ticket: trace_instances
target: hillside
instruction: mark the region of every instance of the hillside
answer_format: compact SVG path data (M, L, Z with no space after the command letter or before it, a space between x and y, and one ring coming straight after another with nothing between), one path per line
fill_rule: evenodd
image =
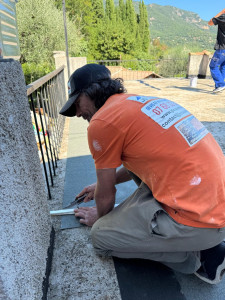
M207 22L201 19L198 14L192 12L179 9L175 7L169 6L162 6L155 4L148 4L147 8L149 19L151 39L160 38L160 40L170 46L175 46L180 44L184 45L185 44L197 44L203 49L213 50L213 47L215 43L217 29L213 25L212 27L208 26ZM138 8L138 2L134 2L135 7Z
M146 5L149 19L150 33L151 39L160 38L161 42L166 44L169 46L186 45L190 46L193 45L197 45L201 49L206 49L210 51L213 51L214 46L216 38L216 34L217 30L216 26L208 27L208 20L206 21L201 19L198 14L171 6L163 6L155 4ZM139 1L133 1L135 9L138 13L138 9ZM116 6L120 0L114 0Z

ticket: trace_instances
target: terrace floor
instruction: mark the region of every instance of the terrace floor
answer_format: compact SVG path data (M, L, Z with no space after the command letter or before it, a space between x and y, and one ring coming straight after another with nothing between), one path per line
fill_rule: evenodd
M153 271L148 277L149 283L140 288L140 269L130 277L133 270L125 267L125 274L130 285L117 277L114 264L112 259L103 259L95 255L90 238L90 228L83 227L61 230L61 222L60 217L52 217L52 221L56 231L53 262L48 295L48 300L110 300L137 300L147 299L159 300L163 299L172 300L184 299L189 300L225 300L225 278L218 286L211 286L201 281L193 275L184 275L163 269L158 265L152 264L141 267ZM126 81L125 85L128 93L153 96L170 99L182 105L202 121L215 137L225 154L225 90L219 94L211 94L215 84L212 79L198 79L197 88L190 87L190 79L164 79L160 78L136 81ZM67 118L64 133L55 185L52 192L53 200L49 201L50 210L61 209L65 182L66 174L71 173L76 183L76 194L83 188L84 183L90 184L93 179L94 165L88 160L79 165L79 169L71 169L70 160L75 158L79 161L85 157L90 157L86 136L86 131L88 123L77 118ZM125 187L124 192L130 192L130 187ZM142 294L135 293L141 289ZM135 285L135 275L137 280Z

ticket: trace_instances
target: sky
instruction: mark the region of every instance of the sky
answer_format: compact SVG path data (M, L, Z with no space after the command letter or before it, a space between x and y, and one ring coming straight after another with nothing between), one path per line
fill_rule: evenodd
M206 21L208 21L217 14L225 8L225 1L223 0L213 0L215 1L209 0L143 0L146 5L154 3L156 4L163 5L168 5L176 7L185 10L191 11L197 13L200 17L202 19Z

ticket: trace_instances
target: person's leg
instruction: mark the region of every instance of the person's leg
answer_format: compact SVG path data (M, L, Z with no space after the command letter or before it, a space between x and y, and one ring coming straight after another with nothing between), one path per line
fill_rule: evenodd
M113 256L125 258L140 258L153 260L161 262L175 270L185 273L192 273L199 269L201 265L199 251L205 249L215 246L222 241L225 235L224 231L220 233L218 229L202 229L185 226L177 223L163 210L161 206L153 197L150 190L143 182L133 195L132 195L108 214L97 221L92 228L91 232L94 248L98 254L106 256Z
M209 65L212 77L215 83L215 88L222 87L224 87L225 86L224 77L221 72L220 69L221 64L224 62L224 51L222 50L216 50L211 60L210 65Z
M222 75L224 84L225 84L225 50L222 50L221 57L222 57L220 67L220 71Z

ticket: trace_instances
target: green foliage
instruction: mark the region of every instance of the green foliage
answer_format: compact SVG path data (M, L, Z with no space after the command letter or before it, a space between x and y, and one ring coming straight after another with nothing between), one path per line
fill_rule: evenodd
M171 48L164 54L163 59L159 64L158 66L159 74L167 78L168 74L172 77L185 77L187 73L188 55L190 51L190 49L186 47L180 46L176 46L178 47Z
M212 50L215 42L216 36L216 28L212 26L208 26L207 21L202 20L197 14L189 11L182 10L172 6L163 6L155 4L146 5L149 20L149 24L151 31L151 36L152 40L160 38L160 41L170 47L173 47L181 45L187 45L191 47L195 47L198 46L198 50L202 51L203 49ZM137 3L135 2L134 4L137 12Z
M124 0L119 0L119 5L117 10L118 10L119 17L121 20L125 20L126 16L126 7L124 3Z
M167 51L168 47L164 44L160 43L160 41L159 39L155 39L155 41L154 39L150 45L149 52L149 58L154 59L159 59L164 58L162 57L166 55L164 54L168 52Z
M128 54L134 57L140 52L148 52L149 44L149 33L147 16L146 12L146 8L143 1L142 2L141 16L138 18L131 0L119 0L118 5L116 7L113 0L105 0L105 10L103 4L103 0L66 0L66 7L70 20L73 21L80 30L84 36L85 41L87 41L88 45L87 52L83 51L89 60L94 59L119 59L121 55ZM55 0L55 3L58 8L62 8L61 0Z
M132 3L132 0L126 0L126 22L129 27L130 25L130 31L134 32L136 31L137 23L135 11Z
M141 0L139 4L139 16L138 20L139 24L138 31L139 29L139 34L141 37L140 41L142 45L142 50L145 52L147 52L149 48L150 41L150 37L148 19L146 7L144 4L143 0Z
M92 22L93 15L92 6L92 0L75 0L77 1L71 0L65 0L65 6L67 14L70 20L74 23L78 30L84 34L88 33L86 31L86 27L90 26ZM54 0L55 4L58 9L62 10L62 0Z
M115 10L114 1L112 0L106 0L106 2L105 15L106 19L115 20Z
M53 51L58 50L65 50L65 42L64 33L63 16L62 12L57 9L54 4L54 0L20 0L17 4L17 17L19 33L20 46L22 57L22 63L26 62L40 64L47 62L53 63ZM73 54L76 53L78 54L85 50L85 42L82 42L82 38L75 26L70 20L67 24L68 36L68 40L69 48Z
M119 59L121 54L125 52L126 53L130 51L131 46L129 40L126 35L125 33L125 29L121 28L119 23L117 25L112 20L106 19L103 26L102 22L102 26L98 28L97 35L97 42L95 46L94 53L94 59L106 59L104 60L113 59Z
M92 0L92 7L93 17L92 24L95 25L93 24L97 24L103 19L105 12L104 14L104 9L102 0Z
M174 59L170 59L166 60L164 59L161 61L159 63L157 67L158 71L157 71L161 76L166 77L185 77L187 74L187 69L188 57L184 58L186 59L180 59L178 58Z
M157 60L141 59L133 59L129 60L123 60L122 62L122 66L127 69L142 71L147 70L156 72L158 70L157 67Z
M54 65L47 62L40 64L37 65L36 63L26 63L22 64L23 74L24 72L25 80L27 85L42 77L51 72L55 69Z

